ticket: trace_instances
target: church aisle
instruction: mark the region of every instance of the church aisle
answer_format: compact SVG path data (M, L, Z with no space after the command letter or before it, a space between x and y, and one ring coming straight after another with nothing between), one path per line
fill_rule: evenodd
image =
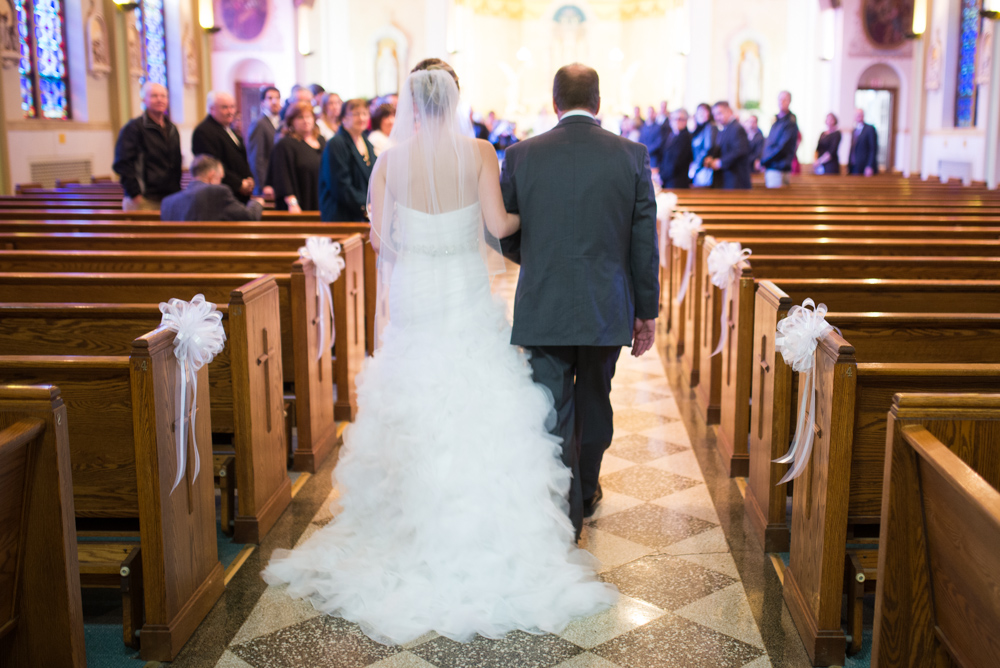
M682 398L679 408L659 354L649 353L638 361L624 351L613 384L616 436L602 466L603 503L587 522L582 544L602 561L601 577L619 587L622 597L615 609L572 624L560 634L536 636L518 632L501 641L478 639L465 645L431 634L403 648L384 647L368 639L351 623L318 614L308 603L287 599L281 586L266 588L216 664L220 668L296 666L406 668L538 668L727 667L805 666L809 664L781 599L780 584L769 561L752 545L741 549L752 536L743 532L742 499L734 482L722 476L704 433L704 423L685 413L687 402ZM294 544L298 544L332 519L338 492L333 489ZM497 292L512 303L514 271L498 279ZM264 553L289 544L265 546Z

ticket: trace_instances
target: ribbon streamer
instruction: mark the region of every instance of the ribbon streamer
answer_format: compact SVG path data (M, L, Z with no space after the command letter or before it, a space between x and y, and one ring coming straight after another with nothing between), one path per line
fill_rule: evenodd
M197 388L197 374L201 367L211 362L215 355L223 350L226 337L222 323L222 315L213 303L206 301L203 294L198 294L189 302L174 298L158 305L162 314L161 325L177 333L174 339L174 353L177 363L176 429L177 471L171 494L183 478L187 464L186 435L190 427L192 456L195 466L192 482L197 479L200 469L196 438ZM191 387L191 416L188 427L186 406L188 399L188 383Z
M314 237L306 238L306 246L298 248L300 257L311 259L316 269L316 291L319 302L318 326L319 330L319 343L317 349L317 360L322 358L325 342L325 329L324 304L329 308L330 328L330 347L332 348L335 342L334 313L332 294L330 286L341 274L346 265L345 260L341 256L342 246L328 237Z
M708 270L712 284L722 290L722 312L720 322L720 339L716 349L712 352L711 357L721 352L727 340L729 327L727 315L728 293L731 285L737 276L738 264L752 255L751 249L743 249L739 242L728 242L722 241L715 246L707 258Z
M796 430L791 446L785 455L772 461L782 464L795 463L778 484L783 484L800 476L809 461L814 439L816 392L815 368L817 364L817 348L819 340L835 328L824 319L828 309L825 304L816 305L812 299L806 299L801 306L792 307L785 319L778 323L774 350L781 353L784 360L794 371L806 375L800 381L803 387L799 404Z
M667 261L667 240L670 221L678 201L677 195L672 192L661 192L655 198L657 209L656 219L659 225L659 244L660 266L666 268L668 264Z
M677 303L683 302L694 267L694 236L701 228L702 219L690 211L678 211L673 216L669 230L669 235L673 244L687 252L687 260L682 282L676 298Z

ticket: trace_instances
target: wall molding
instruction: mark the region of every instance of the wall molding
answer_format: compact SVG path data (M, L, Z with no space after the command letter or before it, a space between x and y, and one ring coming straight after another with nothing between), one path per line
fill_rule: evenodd
M47 132L56 131L113 131L112 122L91 122L36 119L7 120L6 127L8 131L43 131Z

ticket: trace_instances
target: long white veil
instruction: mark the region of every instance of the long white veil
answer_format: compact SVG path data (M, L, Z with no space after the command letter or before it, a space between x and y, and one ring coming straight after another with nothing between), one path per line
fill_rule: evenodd
M418 225L413 216L400 215L402 208L434 216L479 205L479 176L482 160L468 120L458 114L459 92L456 80L445 70L421 70L408 75L399 97L395 124L391 133L392 147L380 155L373 169L368 196L371 218L371 237L378 250L378 284L376 326L376 347L389 318L389 285L393 270L407 251L408 225ZM505 270L498 240L481 223L479 249L490 276Z

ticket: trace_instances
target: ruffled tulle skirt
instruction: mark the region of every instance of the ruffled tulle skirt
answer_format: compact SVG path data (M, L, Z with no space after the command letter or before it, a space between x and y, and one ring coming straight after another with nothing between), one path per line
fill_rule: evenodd
M561 445L545 426L553 416L551 395L533 381L524 354L509 344L510 332L502 304L485 294L448 323L434 317L387 327L380 348L358 377L358 416L348 429L334 475L342 509L333 521L292 551L277 550L263 575L269 584L287 583L289 596L310 600L317 610L357 623L369 637L387 644L403 644L432 631L464 643L478 635L496 639L515 629L536 633L561 631L572 619L597 613L615 603L618 590L596 578L594 558L576 546L566 504L571 474L561 460Z

